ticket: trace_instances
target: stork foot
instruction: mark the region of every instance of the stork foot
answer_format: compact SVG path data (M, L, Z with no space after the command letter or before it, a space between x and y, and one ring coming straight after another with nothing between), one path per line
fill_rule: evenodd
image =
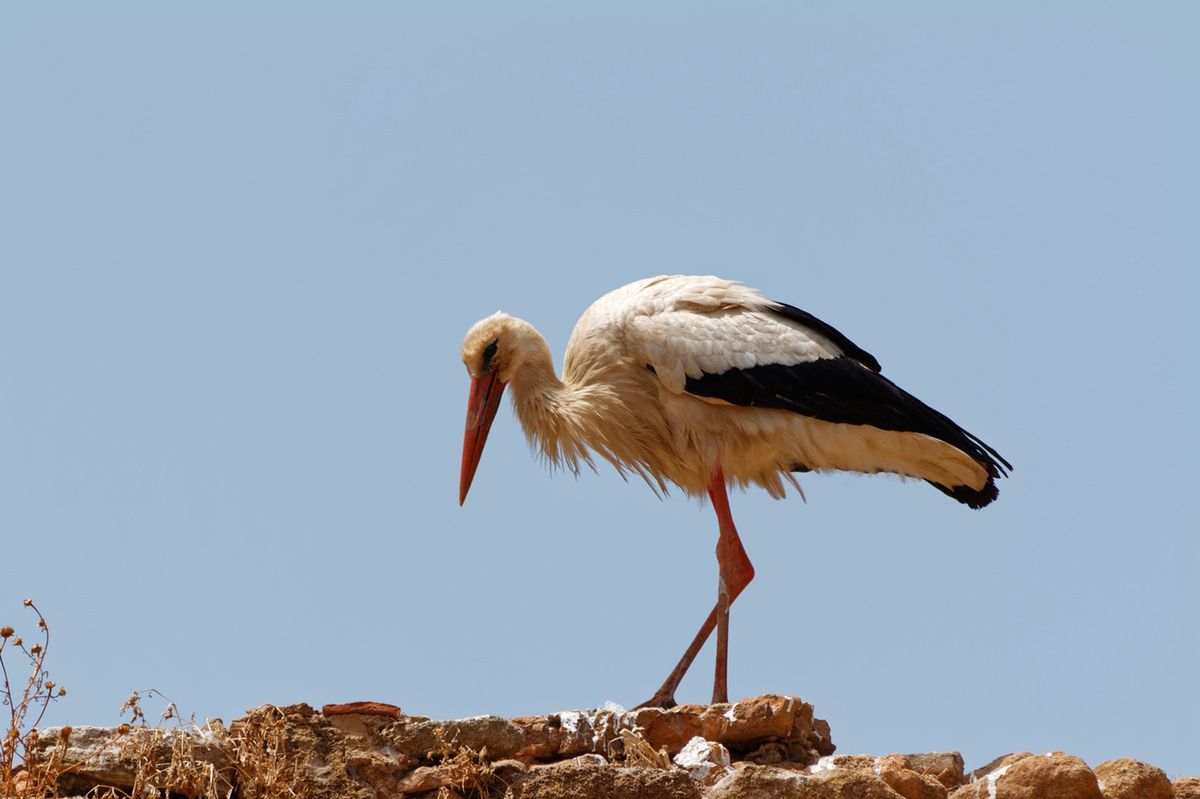
M635 706L634 710L639 710L645 708L651 708L670 709L676 707L677 705L673 692L668 694L660 691L648 700Z

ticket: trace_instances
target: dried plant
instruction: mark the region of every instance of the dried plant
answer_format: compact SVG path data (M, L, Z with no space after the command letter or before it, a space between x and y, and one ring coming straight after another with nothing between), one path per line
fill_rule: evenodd
M87 795L93 799L160 799L177 796L199 799L227 799L232 794L224 728L219 721L198 725L193 716L185 718L178 712L176 705L155 689L142 692L135 691L120 708L119 715L129 714L130 720L119 725L115 730L122 736L118 752L119 759L131 775L127 784L98 786L91 789ZM150 726L142 703L146 697L161 699L167 703L156 726Z
M452 741L447 738L444 729L440 726L433 729L437 748L433 754L435 760L439 761L439 770L445 773L449 782L462 794L483 799L490 799L499 787L496 782L494 770L488 759L486 746L478 751L469 746L459 744L457 737ZM439 799L447 799L452 795L447 787L441 787L438 793Z
M174 796L195 799L229 799L234 793L233 780L238 781L238 795L247 799L309 799L305 765L288 756L286 720L279 710L247 719L236 737L230 735L219 720L198 724L193 716L183 716L174 702L155 689L133 692L119 710L119 717L129 717L115 728L121 736L116 758L128 767L128 779L120 779L121 784L81 787L91 799L169 799ZM35 643L29 643L9 625L0 626L0 715L3 737L0 741L0 799L37 799L57 795L60 781L67 790L73 771L87 772L88 763L66 763L72 728L61 727L52 743L38 733L50 703L66 695L66 690L52 680L45 664L50 641L48 623L31 599L23 604L36 614L38 632ZM151 727L144 704L147 699L160 700L166 704L156 724ZM21 660L23 678L14 682Z
M66 695L66 690L54 682L45 666L50 640L48 623L31 598L22 603L37 616L37 642L29 644L9 625L0 626L0 707L7 708L7 719L0 726L4 733L0 746L0 798L43 796L54 788L71 728L64 726L55 745L38 757L35 747L40 724L51 702ZM25 662L22 672L28 668L27 677L13 682L14 673L10 673L6 653L12 659Z
M226 749L230 754L238 785L238 796L244 799L283 799L287 797L306 799L310 796L310 783L307 778L308 764L293 756L290 750L286 717L280 709L272 706L254 711L234 725L234 733L228 737Z
M235 794L242 799L310 799L307 765L289 752L287 722L282 710L272 707L254 711L228 731L219 720L198 724L193 716L182 716L175 703L156 690L134 692L122 706L119 714L130 719L116 728L123 737L118 759L127 766L130 776L126 785L94 787L89 793L90 799L170 799L177 796L192 799L228 799ZM151 726L143 704L148 697L167 703L156 725Z
M624 765L629 766L666 769L671 769L673 764L666 748L664 747L657 751L640 735L636 732L628 729L621 729L620 735L624 745Z

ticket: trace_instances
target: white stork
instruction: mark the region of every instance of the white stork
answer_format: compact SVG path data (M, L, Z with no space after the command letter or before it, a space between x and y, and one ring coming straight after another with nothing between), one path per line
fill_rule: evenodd
M1012 468L993 448L882 376L878 361L831 326L798 308L768 299L748 287L715 277L663 276L633 282L598 299L577 322L565 352L563 380L556 378L546 340L527 322L500 312L473 325L463 342L462 357L471 378L460 481L460 504L465 501L504 388L511 385L514 408L528 438L552 464L564 465L575 473L597 453L623 474L632 470L661 492L672 482L690 495L709 494L718 520L719 599L673 672L646 705L672 706L677 685L715 626L718 636L713 702L727 702L728 607L755 575L730 515L726 486L757 484L779 499L796 472L838 470L866 473L886 472L921 479L970 508L981 508L997 498L996 479Z

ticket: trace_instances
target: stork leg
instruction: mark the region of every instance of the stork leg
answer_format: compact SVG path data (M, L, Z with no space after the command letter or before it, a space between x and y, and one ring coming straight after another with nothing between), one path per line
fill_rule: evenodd
M727 701L728 618L730 606L754 577L754 569L740 540L730 512L723 471L719 465L714 471L708 487L708 492L718 519L719 537L716 552L719 568L718 600L680 660L653 697L638 707L673 707L676 703L674 697L675 691L700 650L714 629L718 629L716 668L713 697L713 703Z
M729 610L733 601L751 581L754 575L754 569L743 546L733 521L730 509L722 470L718 467L713 476L708 489L719 524L719 537L716 551L719 568L717 615L717 650L712 703L728 702L727 677Z

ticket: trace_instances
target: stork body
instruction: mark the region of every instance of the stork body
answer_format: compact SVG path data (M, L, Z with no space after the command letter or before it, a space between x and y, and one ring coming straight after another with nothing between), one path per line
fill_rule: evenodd
M670 705L678 682L715 626L719 631L714 701L726 701L728 606L754 575L728 509L726 486L758 484L779 499L796 472L839 470L866 473L887 472L925 480L956 500L977 509L997 498L995 480L1011 468L992 448L882 376L878 362L834 328L798 308L769 300L750 288L714 277L662 276L631 283L600 298L580 317L567 346L562 381L555 376L547 343L528 322L500 313L477 322L465 338L462 355L472 380L460 486L460 502L465 499L503 390L510 386L516 414L532 444L551 462L576 472L597 454L623 473L634 472L660 491L672 483L691 495L708 494L718 517L719 600L676 669L649 703Z

